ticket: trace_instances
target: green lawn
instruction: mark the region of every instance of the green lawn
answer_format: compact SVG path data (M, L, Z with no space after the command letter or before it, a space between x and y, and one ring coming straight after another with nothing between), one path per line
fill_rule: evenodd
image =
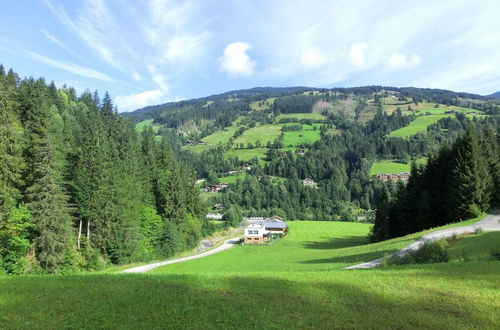
M225 159L234 158L238 158L238 159L243 161L247 161L256 157L258 158L260 163L264 163L265 162L266 154L268 149L266 148L254 148L252 149L238 149L230 150L224 153L224 157Z
M306 143L314 143L320 139L320 134L319 125L302 125L303 129L302 131L285 131L284 133L283 146L295 146L299 144ZM317 130L313 130L313 127L317 127Z
M148 126L152 126L155 133L157 133L160 127L159 125L155 124L153 124L153 119L147 119L149 120L145 120L136 124L135 127L138 132L141 132L144 128Z
M439 121L440 119L449 117L452 115L433 115L421 116L412 121L408 126L400 128L396 130L391 132L389 136L394 137L401 137L406 138L411 136L420 132L425 132L427 129L427 127Z
M282 119L289 118L301 119L318 120L323 120L327 118L323 115L318 113L294 113L290 114L281 114L276 117L278 121Z
M0 328L171 328L194 329L256 328L263 329L287 328L294 329L376 328L385 329L494 329L500 326L500 262L473 261L442 264L395 266L369 270L337 270L342 265L372 258L375 249L379 255L405 245L423 233L376 244L366 244L365 236L369 228L366 224L331 222L289 222L291 231L288 237L270 246L237 247L206 258L168 266L152 274L132 275L0 276Z
M485 261L492 260L491 251L495 251L500 252L500 232L486 232L476 235L468 235L461 237L455 241L451 241L448 250L451 261L463 261L465 256L466 261L478 261L476 260Z
M231 175L229 175L222 177L219 178L219 182L224 183L235 183L238 178L239 178L242 180L245 178L246 174L242 172L237 174Z
M370 175L382 174L386 173L390 173L409 172L411 169L411 164L406 164L398 163L387 161L379 161L373 163L370 171Z
M269 125L264 125L251 128L245 131L236 139L235 139L234 143L237 144L243 143L245 146L249 143L255 144L258 141L260 141L262 145L265 145L268 141L273 142L278 138L281 133L281 128L279 125L275 125L267 124Z
M263 101L266 102L267 100L267 105L266 103L258 105L262 101L255 101L250 103L250 108L253 110L259 111L262 110L269 109L271 105L273 105L276 98L269 98Z

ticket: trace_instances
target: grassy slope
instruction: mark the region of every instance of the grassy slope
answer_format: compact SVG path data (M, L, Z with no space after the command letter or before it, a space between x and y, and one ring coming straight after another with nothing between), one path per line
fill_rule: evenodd
M466 328L496 328L500 323L499 262L477 262L389 267L383 269L342 271L327 267L325 263L342 264L342 262L331 258L333 250L349 250L353 253L366 245L364 239L368 226L364 224L292 222L290 237L267 247L239 247L204 259L248 251L242 259L227 258L225 266L215 260L211 269L193 268L195 261L185 270L172 266L168 274L132 275L30 276L0 277L0 328L164 328L412 328L416 329L427 328L453 329ZM401 244L405 238L391 241ZM328 260L317 260L319 256Z
M412 169L410 164L406 164L398 163L387 161L381 161L379 162L374 162L372 165L370 172L371 175L386 173L391 173L408 172Z
M448 248L448 252L451 260L463 260L464 257L470 261L474 261L479 260L483 261L492 260L492 257L490 253L491 250L500 251L500 232L487 232L476 235L469 235L462 237L456 241L451 242Z
M260 140L261 144L264 145L269 141L273 142L281 133L281 127L277 125L273 125L269 124L270 125L264 125L255 127L247 130L234 141L235 145L236 144L244 143L242 144L247 145L249 143L255 144L256 141Z
M252 149L238 149L230 150L224 153L224 158L227 159L232 158L236 158L236 157L240 160L247 161L256 157L259 159L259 162L263 163L265 158L266 158L267 148L256 148Z
M291 114L281 114L276 117L278 121L282 119L289 118L302 119L319 120L323 120L327 118L323 115L319 113L293 113Z
M320 134L319 125L300 125L303 127L302 131L288 131L284 132L284 136L283 143L284 146L295 146L299 144L306 143L314 143L320 139ZM317 130L313 130L312 127L317 127Z
M441 119L449 117L452 115L428 115L426 116L422 116L418 117L414 120L407 126L403 127L391 132L389 136L394 137L402 137L404 138L409 137L417 133L426 131L427 127L435 123Z
M160 127L159 125L153 124L153 119L149 119L138 123L135 125L136 130L140 132L141 131L146 127L150 125L152 126L155 133L157 133Z

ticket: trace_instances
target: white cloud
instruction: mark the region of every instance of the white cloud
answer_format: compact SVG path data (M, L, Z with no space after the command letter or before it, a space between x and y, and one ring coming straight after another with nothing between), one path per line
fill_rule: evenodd
M222 59L219 67L220 71L227 73L230 77L247 77L252 76L254 72L255 62L246 52L251 49L250 44L243 42L235 42L227 45L224 50Z
M84 67L71 63L67 63L58 61L45 57L34 52L27 53L32 57L38 61L56 68L70 72L81 76L100 80L112 83L113 79L107 75L101 72L88 68Z
M399 70L415 68L416 67L420 64L421 60L420 56L413 54L410 56L408 56L402 53L398 52L393 52L389 58L386 63L386 66L391 70Z
M353 64L357 66L361 66L365 64L365 50L368 46L364 43L356 43L351 46L349 50L348 55L349 61Z
M318 50L314 48L306 48L302 53L301 60L304 65L309 68L316 68L322 66L325 62L325 57L323 53Z
M134 110L148 106L160 103L164 94L161 90L151 90L147 91L128 95L120 95L114 100L120 112L125 112Z
M72 55L76 57L85 62L87 62L81 55L72 50L68 47L61 41L56 37L48 32L44 30L41 30L42 33L51 41L55 44L60 47L67 52Z

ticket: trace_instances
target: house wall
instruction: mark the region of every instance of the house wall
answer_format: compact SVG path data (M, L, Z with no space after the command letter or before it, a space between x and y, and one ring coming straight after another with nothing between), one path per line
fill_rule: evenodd
M247 244L261 244L266 240L262 237L258 236L245 236L244 239L244 243Z

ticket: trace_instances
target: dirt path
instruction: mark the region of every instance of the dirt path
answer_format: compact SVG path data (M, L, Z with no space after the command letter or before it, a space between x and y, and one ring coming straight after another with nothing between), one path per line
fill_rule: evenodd
M239 242L240 237L236 237L227 240L220 246L202 253L185 257L174 259L156 263L135 267L124 270L120 273L143 273L154 269L163 266L172 264L200 258L215 254L233 247Z
M401 257L406 255L408 252L417 250L424 244L436 240L448 238L454 235L469 234L474 233L480 229L484 231L500 231L500 211L487 216L475 224L471 225L440 230L425 235L413 243L401 250L387 257L396 256ZM342 268L345 269L364 269L377 267L381 264L384 258L378 258L378 259Z

